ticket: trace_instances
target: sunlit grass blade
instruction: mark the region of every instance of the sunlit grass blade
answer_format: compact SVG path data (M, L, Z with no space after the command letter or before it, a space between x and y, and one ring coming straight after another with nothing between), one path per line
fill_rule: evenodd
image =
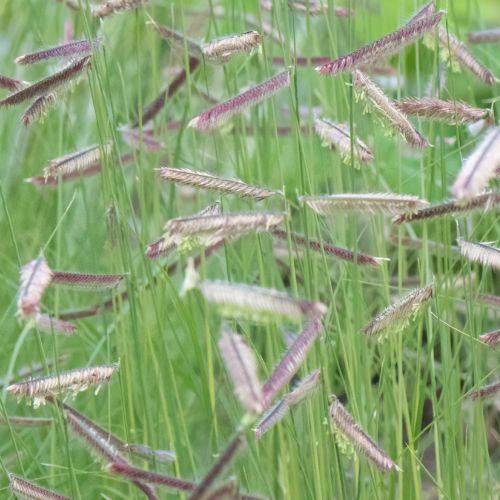
M290 84L291 69L288 69L264 82L224 102L219 104L195 117L189 122L188 127L195 128L202 130L208 130L216 128L227 121L234 115L242 112L246 109L270 97Z
M162 180L203 189L212 190L229 194L234 194L242 198L248 197L257 200L262 200L274 196L280 196L282 193L264 188L247 184L238 179L231 179L218 177L206 172L202 172L185 169L178 169L166 167L159 168L159 175Z
M427 141L413 126L408 120L407 117L396 108L393 103L373 81L366 75L359 70L355 70L352 75L352 82L357 95L365 99L376 112L383 123L386 122L403 136L407 143L416 148L422 148L429 145Z
M17 104L46 95L80 77L88 66L89 68L91 56L86 56L70 64L60 71L46 78L24 88L8 96L0 101L0 107L13 105Z
M434 291L434 285L430 284L423 288L419 288L415 289L385 309L371 320L362 330L363 333L370 336L382 334L381 341L388 333L402 331L425 304L432 298Z
M257 370L257 363L253 351L246 343L243 337L228 331L223 330L218 344L221 355L234 387L234 391L243 406L249 413L258 414L262 411L262 389Z
M332 395L330 407L329 411L330 419L334 429L334 433L339 446L343 451L347 451L351 448L364 455L381 471L400 471L400 469L378 444L364 431L360 425L344 407L335 395Z

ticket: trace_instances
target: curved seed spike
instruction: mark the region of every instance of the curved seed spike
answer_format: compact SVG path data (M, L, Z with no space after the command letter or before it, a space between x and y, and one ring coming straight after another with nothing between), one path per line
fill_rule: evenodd
M70 498L49 490L27 481L11 473L8 474L9 481L9 486L12 493L18 497L42 500L71 500Z
M20 285L18 294L17 309L17 314L21 316L27 316L39 312L41 299L45 290L52 280L53 272L48 266L43 256L40 256L39 258L30 262L22 267L20 273Z
M451 189L455 197L461 200L473 197L480 193L486 186L490 180L495 177L497 169L500 168L500 127L495 127L490 130L481 142L463 164L461 169Z
M321 321L319 317L315 317L307 323L303 330L294 342L291 347L287 350L263 387L264 401L264 408L270 407L269 406L281 390L292 378L299 369L312 345L317 337L321 329Z
M202 53L205 59L216 64L224 64L236 55L243 53L250 53L255 50L261 45L262 39L261 35L256 31L250 31L240 34L227 36L207 43L202 45L201 48Z
M87 274L57 271L53 271L52 283L68 287L73 287L90 290L105 290L116 287L126 276L122 274L118 275L104 274Z
M496 346L500 345L500 329L495 331L490 332L480 335L479 340L484 343L492 347L496 347Z
M414 43L426 33L435 28L441 19L443 12L437 12L414 20L396 31L364 46L349 54L345 55L316 68L320 74L332 76L340 72L353 70L363 64L369 64L374 63L397 52L407 45Z
M231 179L218 177L206 172L200 172L187 169L178 169L166 167L161 167L159 170L160 179L203 189L212 190L231 194L235 194L243 198L248 197L257 200L261 200L273 196L282 196L281 192L274 191L256 186L249 185L238 179Z
M99 37L89 40L84 39L63 44L20 56L15 59L15 63L22 65L31 64L54 58L66 58L74 56L82 56L87 55L99 47L102 39Z
M423 288L419 288L415 289L393 304L389 306L371 320L362 330L363 333L369 335L382 334L386 334L392 331L399 331L405 328L412 316L416 314L425 303L432 298L434 290L434 285L430 284Z
M305 203L318 214L323 215L329 215L336 212L354 212L374 214L396 214L402 210L415 209L424 205L428 205L427 201L415 196L392 193L342 193L342 194L307 196L299 196L299 203Z
M41 331L45 332L50 333L54 332L61 333L66 336L70 336L76 333L77 329L76 325L66 321L43 314L37 313L34 318L35 326Z
M401 133L407 143L416 148L422 148L429 145L427 141L413 126L408 120L405 115L398 110L390 100L375 83L370 80L370 78L359 70L355 70L352 74L352 82L357 94L362 95L370 104L378 114L381 120L388 122L394 129Z
M492 192L482 193L468 200L464 201L450 200L439 203L410 212L397 215L392 221L392 223L398 225L404 222L408 222L422 220L427 220L446 216L453 217L461 215L466 215L471 212L478 210L488 211L497 207L500 203L500 192Z
M113 14L125 11L139 8L147 5L149 0L104 0L103 4L96 5L92 5L91 12L93 16L100 17L106 17Z
M189 122L188 127L195 128L202 130L208 130L216 128L220 125L227 121L234 115L241 112L250 107L273 95L290 84L291 68L285 71L276 75L262 83L222 103L218 104L206 111L195 117Z
M257 440L261 439L261 437L286 416L289 410L290 406L286 398L286 397L277 402L276 404L269 409L255 425L252 429Z
M182 34L158 23L151 19L147 24L151 25L156 32L163 38L170 43L182 51L187 48L189 56L199 59L203 59L203 54L202 47L197 43L187 38Z
M342 438L349 442L357 451L363 454L375 465L382 471L389 471L393 470L398 472L401 470L384 451L362 428L359 424L340 402L334 394L331 398L331 403L329 411L330 419L335 429L336 433L340 434L339 438Z
M29 82L22 81L14 79L4 76L0 75L0 88L9 89L7 90L14 91L12 92L18 91L25 87L29 85Z
M477 262L483 265L493 267L500 270L500 249L481 243L467 241L461 238L457 240L462 255L472 261Z
M72 63L60 71L48 77L18 91L12 94L0 101L0 106L6 106L13 105L48 94L63 86L67 85L71 81L79 77L90 64L91 56L86 56Z
M497 381L490 384L484 386L475 391L471 391L467 396L470 400L482 399L490 397L495 395L500 392L500 381Z
M257 365L255 356L252 350L246 343L242 336L227 331L223 331L219 341L219 349L225 365L233 384L235 392L244 408L249 412L255 414L259 414L262 410L262 389L257 372Z
M500 27L498 28L493 28L493 29L469 33L468 38L469 42L474 44L489 43L496 43L500 42Z

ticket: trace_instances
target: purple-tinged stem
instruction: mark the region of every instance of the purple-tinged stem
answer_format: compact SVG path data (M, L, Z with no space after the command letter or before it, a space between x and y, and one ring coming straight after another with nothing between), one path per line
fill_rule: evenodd
M18 427L42 427L51 425L53 422L53 418L44 418L28 417L14 416L10 416L6 419L0 418L0 425L8 425Z

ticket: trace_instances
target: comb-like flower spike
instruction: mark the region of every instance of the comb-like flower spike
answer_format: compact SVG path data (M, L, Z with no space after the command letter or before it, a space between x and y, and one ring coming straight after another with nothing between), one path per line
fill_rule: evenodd
M358 138L352 143L351 135L348 126L341 124L335 123L325 118L314 118L315 127L314 128L316 133L322 140L322 145L338 151L345 163L350 163L353 155L354 159L354 166L358 168L361 162L371 162L374 158L373 154L366 145Z
M376 442L366 433L360 425L344 407L335 395L331 395L331 403L329 411L330 419L333 425L336 439L342 449L350 446L367 457L376 467L383 471L395 471L399 472L401 470Z
M23 88L0 101L0 107L13 105L21 103L31 99L35 99L41 96L46 95L69 83L79 77L90 64L91 56L86 56L70 64L60 71L42 80Z
M149 0L104 0L104 2L100 4L96 5L92 5L91 12L93 16L100 17L106 17L113 14L146 6Z
M483 119L486 119L491 122L491 111L487 109L482 109L473 107L468 104L461 101L446 101L441 99L428 97L416 98L411 97L398 100L394 102L395 107L400 111L406 115L424 118L431 120L444 122L450 124L460 124L473 123Z
M419 288L415 289L385 309L371 320L362 330L363 333L371 336L383 334L380 341L389 333L393 331L400 331L404 329L414 315L416 315L423 305L429 301L432 297L434 292L434 285L430 284L423 288Z
M245 439L242 433L238 432L234 438L229 443L225 449L220 455L218 459L208 472L206 475L193 491L188 500L202 500L209 491L214 483L223 471L234 458L237 453L245 444Z
M20 273L20 285L18 294L17 309L17 314L21 316L27 316L40 311L40 304L44 291L51 282L53 274L42 255L38 258L30 262L22 267Z
M30 84L29 83L29 82L22 81L14 79L4 76L0 75L0 88L3 88L9 90L13 92L18 91L25 87Z
M121 274L117 275L105 274L87 274L57 271L53 271L52 284L61 285L67 287L77 288L85 290L104 290L116 287L124 279L125 275Z
M291 9L296 11L300 13L307 13L310 15L315 15L326 14L328 11L328 4L326 1L322 2L319 0L288 0L288 4ZM334 14L338 17L346 17L355 15L354 10L341 7L334 7Z
M495 127L490 130L468 158L464 162L460 171L451 189L454 196L459 199L467 199L473 197L481 192L486 186L491 179L495 177L497 169L500 168L500 127Z
M89 40L84 39L82 40L74 41L20 56L15 59L15 63L22 65L31 64L54 58L67 58L77 56L81 57L89 54L94 50L98 48L101 42L101 38L96 38Z
M240 34L232 35L211 41L201 46L202 53L205 59L216 64L224 64L237 54L246 53L250 53L260 47L262 40L261 34L256 31L250 31Z
M35 499L42 500L72 500L70 498L49 490L27 481L9 472L8 476L10 491L18 498Z
M359 70L355 70L352 74L352 80L354 88L357 94L363 96L378 114L381 120L388 123L403 136L407 143L414 147L421 148L425 147L429 145L427 141L413 126L408 120L407 117L396 108L393 103L371 79Z
M247 318L258 321L275 321L279 319L287 318L293 321L300 321L305 315L310 317L326 313L326 306L322 303L293 298L282 292L273 289L215 281L202 281L197 286L207 302L214 304L222 316Z
M500 249L486 244L467 241L461 238L457 240L462 255L470 260L486 266L490 266L496 269L500 269Z
M34 317L34 322L37 328L41 331L50 333L54 332L61 333L66 336L70 336L76 333L77 327L73 324L67 321L56 318L43 314L37 313Z
M383 37L360 48L349 54L345 55L316 68L320 74L332 76L340 72L347 71L351 71L363 64L370 64L378 61L382 58L386 58L402 49L404 47L415 42L425 34L434 29L441 19L443 12L437 12L419 18L407 24L398 30Z
M195 117L189 122L188 127L195 128L202 130L208 130L216 128L227 121L234 115L270 97L290 84L291 68L244 92L222 103L218 104L206 111Z
M216 191L236 195L243 198L248 197L257 200L262 200L274 196L282 196L281 192L271 190L247 184L238 179L233 179L218 177L206 172L202 172L185 169L180 169L165 167L161 167L159 170L160 179L198 188Z
M415 196L392 193L342 193L342 194L307 196L303 196L299 197L299 202L307 204L312 210L321 215L328 215L338 212L350 212L374 214L386 214L393 215L405 210L414 210L422 206L429 205L427 201Z
M21 120L25 127L27 127L37 121L41 120L45 116L49 109L57 103L56 93L51 93L37 98L25 111L22 116Z
M298 233L292 232L290 236L291 240L296 244L302 246L307 246L313 251L320 253L324 252L325 254L333 256L341 260L354 263L356 264L378 266L389 259L384 258L374 257L360 252L356 252L343 248L334 246L326 241L322 243L316 240L308 239ZM288 240L288 233L282 229L276 228L272 231L272 235L283 240Z
M219 341L219 348L221 355L234 387L234 390L244 408L249 412L258 415L262 410L262 389L257 370L257 363L253 351L246 343L243 337L228 331L223 331Z
M445 48L445 56L451 55L450 56L458 61L459 65L465 68L477 77L487 85L493 85L499 81L493 73L476 59L469 51L461 41L456 38L453 34L447 32L444 27L440 26L438 32L440 42Z
M111 142L104 144L101 152L101 145L91 146L81 151L65 155L50 161L47 167L44 168L44 176L67 175L76 172L80 172L97 162L101 160L101 153L103 152L105 156L110 154L112 147L112 143Z
M487 30L469 33L468 38L469 42L474 44L489 43L496 43L500 42L500 27L498 28L494 28Z
M199 59L203 58L203 53L201 45L189 39L182 34L163 25L157 23L152 19L147 23L152 26L155 31L163 38L177 48L183 52L186 47L189 55L190 56Z
M75 395L79 392L87 389L92 385L98 385L98 389L100 385L109 381L112 375L118 367L117 363L109 365L104 365L72 370L54 375L45 376L31 379L10 385L7 389L8 392L21 398L24 397L33 400L33 405L35 408L45 401L47 397L62 393L72 393Z
M497 381L490 384L484 386L476 390L471 391L467 396L469 399L473 400L480 399L484 399L495 395L500 392L500 381Z
M268 408L277 395L292 378L298 370L305 359L308 352L312 346L321 329L321 321L318 314L306 324L303 330L288 350L284 354L280 361L273 371L263 387L264 404L264 408Z
M479 336L479 340L484 343L492 347L495 347L500 345L500 330L490 332L486 333Z
M487 211L496 207L500 204L500 192L491 191L479 194L465 201L450 200L442 202L410 212L397 215L392 221L396 225L406 222L425 220L447 216L450 217L456 217L480 210Z

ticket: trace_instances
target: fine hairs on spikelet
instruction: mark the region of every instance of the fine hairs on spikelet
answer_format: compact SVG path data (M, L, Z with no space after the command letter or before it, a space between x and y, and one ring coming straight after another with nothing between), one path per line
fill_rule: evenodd
M362 330L363 333L371 336L383 334L380 338L382 340L386 334L403 330L414 315L416 315L423 305L433 297L434 285L430 284L423 288L418 288L413 290L402 298L385 309L371 320Z
M147 24L151 25L156 32L164 39L175 47L182 51L186 49L189 55L197 59L203 59L203 52L200 44L189 39L182 34L163 25L157 23L152 19L150 19Z
M18 316L27 316L39 312L41 299L45 290L50 283L53 275L52 271L47 264L43 256L40 256L39 258L30 262L22 267L20 273L20 285L18 294L17 309Z
M240 34L232 35L211 41L201 46L202 53L205 59L211 62L219 64L224 64L237 54L246 53L250 53L259 48L262 42L262 38L259 32L255 31L250 31Z
M49 94L38 97L25 111L22 116L21 120L25 127L27 127L32 124L42 119L47 113L49 109L54 106L57 102L57 96L55 92Z
M88 54L100 46L101 40L100 38L93 38L95 39L88 40L84 39L67 43L20 56L15 59L15 63L22 65L31 64L54 58L68 58L76 56L83 56Z
M478 390L474 390L468 393L467 397L472 400L483 399L494 396L500 392L500 381L497 381L490 384L480 387Z
M319 370L315 370L303 379L299 381L292 391L288 393L271 408L255 425L252 429L256 438L259 439L277 423L285 417L291 406L295 405L311 394L319 386L321 374Z
M457 39L453 34L447 32L446 28L440 25L438 32L440 43L443 45L446 57L454 58L460 65L468 70L486 84L489 85L494 85L498 80L494 74L477 60L469 51L462 42Z
M104 365L72 370L67 372L62 372L57 375L52 375L31 379L11 385L7 388L8 392L19 397L24 397L33 400L33 405L36 409L49 396L67 392L71 393L75 396L78 392L86 390L92 385L98 385L96 392L97 392L101 384L108 382L112 375L118 367L117 363L109 365Z
M393 218L392 223L397 225L406 222L422 220L427 220L446 216L451 217L455 217L461 215L465 215L478 210L488 211L500 204L500 192L493 191L479 194L465 201L449 200L426 207L421 208L415 211L401 214Z
M161 238L154 242L149 244L146 249L146 256L150 259L158 258L167 254L177 247L176 239L172 238L167 231ZM221 208L220 203L217 202L206 207L197 214L200 217L214 215L221 215Z
M334 75L340 72L347 71L351 71L361 65L368 65L380 61L380 59L388 57L397 52L407 45L415 42L425 34L435 28L441 19L443 12L436 12L422 17L410 22L398 30L362 47L349 54L345 55L316 68L319 73L325 75Z
M354 88L357 94L363 96L377 112L382 121L386 121L403 136L407 143L416 148L422 148L428 146L427 140L423 137L419 133L408 120L405 115L398 110L392 102L370 78L359 70L355 70L352 74L352 80Z
M98 5L91 5L91 11L92 15L98 17L106 17L115 13L122 12L127 10L136 9L147 5L149 0L105 0L104 2Z
M242 336L228 331L223 331L218 344L221 355L234 387L234 390L241 403L248 412L258 415L262 410L262 389L257 372L257 363L253 351L246 343Z
M354 252L350 250L332 245L331 243L306 238L301 234L293 232L289 234L284 230L277 228L272 230L273 236L286 241L290 238L293 243L299 246L307 247L312 251L326 254L347 262L351 262L360 265L364 265L379 266L389 259L371 256L361 252Z
M312 210L321 215L327 215L338 212L350 212L376 214L386 214L393 215L405 210L413 210L422 206L429 205L427 201L415 196L390 193L343 193L341 194L310 196L303 196L299 197L299 202L307 204Z
M160 179L177 183L183 185L191 186L202 189L212 190L225 193L234 194L242 198L248 197L257 200L262 200L273 196L282 195L282 193L264 188L247 184L238 179L230 179L215 176L209 173L195 171L187 169L178 169L166 167L161 167L159 170Z
M483 119L487 119L491 120L491 110L476 108L460 101L446 101L441 99L428 97L416 98L411 97L398 100L394 102L395 107L405 115L422 117L431 120L444 122L450 124L460 124L473 123Z
M34 323L37 328L41 331L49 333L55 332L60 333L66 336L70 336L76 333L77 328L74 324L67 321L56 318L43 314L37 313L34 317Z
M247 318L257 321L276 321L280 319L287 318L293 321L301 321L305 315L310 317L326 313L326 306L320 302L313 302L302 299L295 299L283 292L267 288L216 281L201 281L197 286L207 302L214 304L221 315L236 318Z
M461 238L458 238L458 244L462 255L472 261L477 262L483 265L492 267L496 269L500 269L500 249L486 244L467 241Z
M500 345L500 330L490 332L480 335L479 340L484 343L492 347L495 347Z
M364 455L378 468L383 471L395 471L399 472L401 470L385 452L363 429L360 425L344 407L335 395L331 395L329 412L330 420L333 426L336 439L340 448L345 451L352 447L358 452Z
M72 173L81 171L93 164L101 160L101 145L94 145L80 151L59 157L50 161L48 165L44 169L44 175L47 177L57 175L67 175ZM110 142L103 145L102 151L104 152L104 155L109 155L112 148L112 143Z
M74 273L59 271L53 271L53 276L52 283L55 284L73 288L77 288L85 290L105 290L116 287L124 278L124 275L99 274L90 274Z
M0 88L1 88L9 90L13 92L20 90L29 84L30 83L14 79L4 76L0 75Z
M353 165L358 168L361 162L371 162L374 158L373 154L366 145L357 138L353 143L348 126L335 123L325 118L315 118L314 121L315 124L314 129L316 133L322 140L322 145L338 151L345 163L350 163L352 155L354 159Z
M8 476L10 491L18 498L46 500L71 500L70 498L49 490L27 481L9 472Z
M487 30L469 33L468 38L469 42L474 44L491 43L496 43L500 42L500 27Z
M264 408L268 408L278 394L283 388L294 376L301 366L314 342L318 336L322 326L319 313L309 321L290 347L286 351L266 382L263 387L264 404Z
M23 88L0 101L0 107L18 104L48 94L78 78L90 64L91 55L78 59L67 66L60 71L42 80Z
M185 238L198 238L205 247L222 239L234 239L250 232L264 232L270 230L283 222L285 218L285 214L279 213L265 213L241 212L239 213L217 215L208 215L170 219L165 227L173 242L179 245Z
M241 112L250 107L273 95L290 84L291 68L274 76L268 80L222 103L218 104L206 111L195 117L189 122L188 127L195 128L202 130L208 130L216 128L227 121L234 115Z
M231 462L239 451L241 450L247 441L240 430L228 444L224 450L202 480L193 491L188 500L201 500L206 498L206 495L210 490L212 486L223 471Z
M492 178L496 176L496 172L500 167L500 127L497 126L491 129L469 157L465 161L451 189L454 196L459 199L467 199L473 197L481 192Z

